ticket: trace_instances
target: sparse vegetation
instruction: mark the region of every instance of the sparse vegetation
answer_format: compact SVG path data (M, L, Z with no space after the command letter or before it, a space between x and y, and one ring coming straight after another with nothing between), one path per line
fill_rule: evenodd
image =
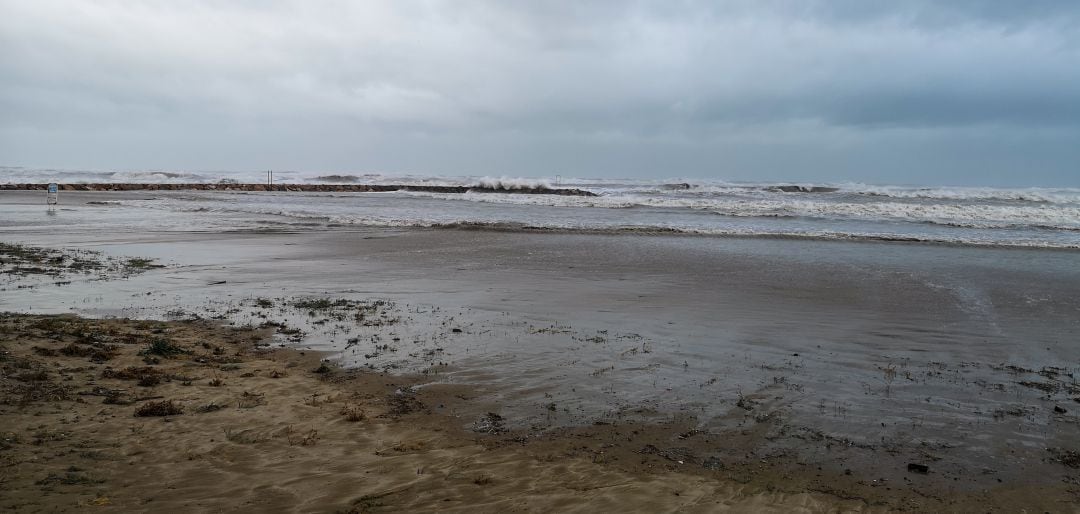
M493 481L492 477L488 475L480 475L473 479L473 484L480 486L490 485Z
M382 416L396 417L420 411L425 408L424 404L412 394L408 392L401 392L388 396L387 403L389 407L389 411Z
M291 306L297 309L312 311L325 311L337 308L341 308L350 307L353 302L345 299L332 300L323 298L318 299L303 299L292 302Z
M1048 394L1052 394L1057 392L1061 387L1058 383L1029 381L1019 381L1018 384L1029 388L1037 389Z
M1076 469L1080 469L1080 451L1064 449L1062 448L1050 448L1049 450L1054 460L1070 468Z
M42 486L65 485L91 485L103 483L103 479L92 478L76 471L68 471L63 474L59 474L51 473L46 477L36 482L36 485Z
M154 259L140 258L119 259L105 256L99 252L79 249L56 249L9 243L0 243L0 275L7 275L13 280L21 277L42 276L53 277L55 285L66 285L71 281L56 281L55 278L62 277L71 274L88 274L97 273L101 279L111 276L125 276L164 266L154 263Z
M143 355L155 355L168 358L178 355L188 353L188 351L166 339L158 337L153 339L142 352Z
M400 320L390 315L390 310L393 304L384 300L361 301L345 299L308 298L291 301L288 305L298 310L305 311L309 317L323 316L328 320L345 321L350 319L365 327L375 327L389 325L396 323ZM325 320L320 320L315 324L322 324Z
M79 344L72 342L58 351L65 356L80 357L90 357L91 362L103 362L111 359L119 354L119 347L115 345L96 343L88 345Z
M473 431L477 432L491 434L496 434L504 432L507 430L505 426L505 419L497 413L489 412L478 420L474 425Z
M70 400L72 396L71 390L67 386L50 381L36 381L32 382L17 382L8 387L2 403L18 405L26 405L32 403L44 401L63 401Z
M129 380L135 380L140 381L149 380L149 377L153 377L160 379L161 372L152 367L140 367L130 366L119 370L107 369L102 372L102 378L110 379Z
M67 271L84 273L104 268L105 262L100 253L83 250L65 250L6 243L0 242L0 274L23 275L38 275L61 276Z
M124 263L125 267L130 270L144 270L164 267L164 265L154 264L155 259L143 258L129 258Z
M355 422L363 421L366 417L365 411L360 407L346 404L348 405L343 406L340 413L345 417L346 421Z
M195 410L196 413L204 413L215 412L222 409L223 407L213 402L197 407Z
M255 444L267 441L270 439L269 435L261 433L253 429L247 429L235 431L229 428L223 429L225 436L228 441L240 444Z
M145 403L136 409L135 414L136 417L157 417L179 415L183 413L183 407L175 403L171 400L162 400L164 401L149 402Z
M314 427L305 432L297 432L290 426L286 430L287 439L290 445L309 446L316 444L318 437L318 432Z
M255 393L244 391L239 398L237 402L237 408L244 409L252 408L266 404L265 394L261 393Z

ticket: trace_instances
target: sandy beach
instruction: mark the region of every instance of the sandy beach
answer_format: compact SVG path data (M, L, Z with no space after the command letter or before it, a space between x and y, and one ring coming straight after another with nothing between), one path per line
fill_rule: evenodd
M48 230L28 222L32 197L6 192L0 305L2 317L2 505L31 512L108 505L124 511L506 511L959 512L1072 511L1080 493L1076 336L1080 333L1080 257L1074 251L915 244L494 230L285 225L235 231L212 228L238 219L235 213L173 214L173 225L145 231L112 201L138 199L141 193L71 192L63 209L41 216Z
M752 451L765 435L761 429L741 431L733 442L730 435L699 431L690 420L653 424L627 423L563 429L539 436L507 430L496 413L483 415L467 430L465 413L488 407L470 387L430 386L418 378L342 370L322 361L317 353L263 347L266 331L224 328L212 323L81 319L69 316L5 315L2 319L3 415L4 507L29 512L108 507L125 511L259 511L270 512L485 511L793 512L965 511L1040 509L1059 510L1069 504L1068 487L1053 485L950 494L930 484L905 483L886 488L781 457L760 460L696 461L693 452L710 444Z
M101 506L126 511L217 511L330 512L407 511L700 510L815 511L834 507L867 510L862 501L797 491L768 491L762 485L721 479L706 471L677 472L679 464L663 454L628 450L664 443L685 426L634 426L572 430L534 440L505 432L495 416L483 429L467 430L459 413L476 397L467 387L415 387L423 383L415 378L346 371L327 366L315 353L259 348L266 331L226 329L210 323L156 322L5 315L3 321L4 508L30 512ZM160 341L168 341L169 350L152 349Z

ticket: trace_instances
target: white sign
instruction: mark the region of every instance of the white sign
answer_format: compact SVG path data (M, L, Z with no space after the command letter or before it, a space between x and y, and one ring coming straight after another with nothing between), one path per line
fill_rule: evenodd
M47 202L50 206L58 203L58 184L54 183L49 183L47 191Z

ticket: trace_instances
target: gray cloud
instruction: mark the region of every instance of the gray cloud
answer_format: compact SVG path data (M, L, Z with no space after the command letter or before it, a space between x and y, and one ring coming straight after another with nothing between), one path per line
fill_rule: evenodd
M910 1L548 2L69 2L0 0L0 161L5 164L93 167L291 168L466 173L573 174L595 176L714 176L741 179L992 182L1077 184L1080 119L1080 4L1070 1Z

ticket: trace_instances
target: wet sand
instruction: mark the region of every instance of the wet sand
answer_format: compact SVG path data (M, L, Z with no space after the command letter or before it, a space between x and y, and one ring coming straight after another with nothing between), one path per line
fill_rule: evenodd
M505 434L496 422L476 431L466 431L455 412L474 395L466 388L446 386L419 388L415 378L345 371L327 366L316 353L259 347L267 331L228 329L210 323L133 321L4 315L0 320L3 375L0 409L4 422L0 455L3 459L3 507L25 513L105 506L126 511L350 511L468 511L723 510L774 512L809 511L839 507L863 510L862 502L809 493L769 491L700 473L682 474L661 454L627 452L622 448L664 440L674 428L625 426L617 430L571 432L534 441ZM158 402L167 402L176 412L146 412ZM176 352L154 353L152 345L165 340Z
M683 510L795 510L1069 511L1078 499L1080 364L1080 253L877 243L446 230L384 229L194 233L181 231L113 232L86 227L38 232L8 230L2 240L100 251L118 260L143 256L166 266L119 276L14 277L0 295L0 311L190 320L165 327L199 326L199 338L222 341L234 326L262 327L275 356L314 351L351 370L340 386L375 380L363 409L382 413L394 391L413 384L424 409L396 421L372 416L392 435L408 427L431 445L397 456L412 469L375 486L318 490L306 467L334 462L334 476L354 465L365 481L386 457L382 444L363 447L338 464L341 447L328 436L312 446L290 444L287 426L313 422L273 406L297 404L327 384L318 373L288 373L298 383L271 391L289 399L250 409L233 408L238 418L258 413L272 438L228 447L273 459L251 464L276 469L265 480L289 482L290 473L315 500L281 498L283 509L344 510L361 497L407 488L379 499L388 510L462 508ZM194 386L154 385L185 404L185 413L160 426L190 426L212 418L189 410L216 397ZM468 456L469 472L498 474L504 481L473 477L452 493L449 470L433 482L415 472L427 462L451 463ZM367 425L340 422L340 404L318 411L343 441L369 436ZM284 382L257 374L241 379L222 378L233 396ZM201 493L211 511L233 499L218 479ZM17 473L27 492L60 467ZM608 486L582 493L572 485L601 476ZM124 408L109 413L125 423L146 423ZM108 382L99 366L74 380ZM220 439L226 426L213 424L198 436ZM67 400L42 404L48 409L84 408ZM5 420L31 412L5 407ZM185 357L164 361L161 367L191 362ZM317 449L310 462L297 452ZM440 504L445 493L461 503Z
M884 488L783 458L721 462L694 461L694 449L710 443L752 449L762 432L745 430L733 441L714 441L723 435L696 430L689 420L657 424L612 424L561 430L538 436L502 429L499 417L488 413L466 430L462 413L482 402L471 388L442 385L423 387L423 379L337 369L312 352L266 348L267 331L224 328L212 323L80 319L69 316L4 315L0 320L2 446L4 494L0 498L5 508L33 512L107 506L125 511L210 511L233 510L269 512L469 511L812 512L881 512L898 508L914 511L1063 510L1067 487L1057 485L950 494L910 484ZM161 412L161 402L176 410Z

